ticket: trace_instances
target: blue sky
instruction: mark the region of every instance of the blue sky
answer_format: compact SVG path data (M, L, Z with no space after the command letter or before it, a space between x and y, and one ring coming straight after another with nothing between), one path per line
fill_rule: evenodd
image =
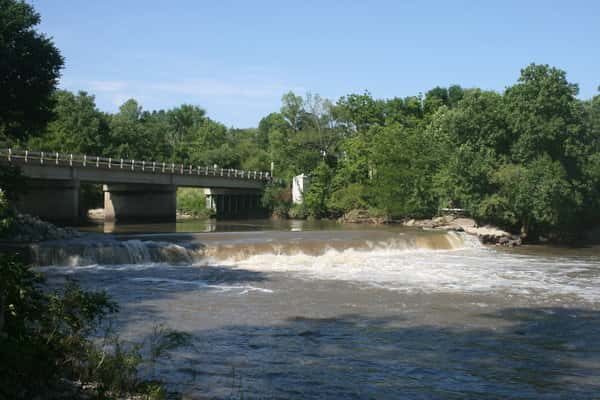
M172 108L183 103L199 105L207 110L209 116L232 127L255 127L262 116L279 109L281 95L290 89L300 94L309 91L334 100L347 93L369 91L377 98L413 95L439 85L457 84L501 91L516 81L521 68L532 62L551 64L567 71L569 80L580 85L580 97L588 98L596 94L600 81L600 1L511 1L324 1L193 1L111 0L93 1L71 0L29 0L42 16L41 31L52 37L66 59L60 86L70 90L84 90L95 95L100 110L114 112L122 102L133 97L146 109Z

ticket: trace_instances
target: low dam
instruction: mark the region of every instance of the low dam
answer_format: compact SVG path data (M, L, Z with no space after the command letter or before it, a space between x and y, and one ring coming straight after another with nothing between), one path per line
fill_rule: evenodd
M582 249L525 246L515 249L482 246L475 238L462 233L396 227L352 226L310 221L218 221L205 233L179 222L173 231L156 234L156 224L145 234L141 225L131 226L128 233L101 235L95 233L70 241L40 243L37 248L36 261L51 285L59 287L68 279L77 279L85 289L104 289L122 307L112 324L129 344L152 340L158 325L184 333L190 339L166 357L159 358L147 378L159 379L170 389L191 398L229 399L233 398L372 399L488 398L551 399L595 399L600 390L600 248L592 246Z

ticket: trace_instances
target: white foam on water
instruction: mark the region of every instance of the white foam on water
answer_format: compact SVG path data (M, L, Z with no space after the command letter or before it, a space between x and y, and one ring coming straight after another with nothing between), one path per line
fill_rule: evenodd
M190 285L202 288L215 289L222 292L237 292L241 295L247 294L251 292L269 293L273 293L273 290L249 285L235 285L215 284L211 284L206 281L200 280L183 280L167 278L153 277L137 277L135 278L128 278L129 281L147 283L174 285Z
M468 235L451 232L442 236L419 236L406 238L400 236L385 240L363 241L359 248L334 246L329 244L336 242L323 241L316 250L314 245L306 247L312 253L304 253L302 245L283 243L245 249L243 243L231 249L227 247L211 256L205 255L185 264L199 268L215 265L265 273L281 273L304 279L335 280L352 282L367 287L375 287L404 292L430 292L521 295L536 299L545 299L563 296L574 296L585 301L600 302L600 257L568 257L521 255L509 252L495 251L481 245L476 238ZM44 267L38 269L53 270L61 274L70 274L85 270L91 272L112 271L142 271L157 268L179 268L174 264L149 262L144 243L129 241L127 250L137 256L133 263L109 265L94 264L83 266L61 267ZM139 282L153 282L159 285L195 285L220 291L244 294L251 292L271 293L270 289L246 285L211 284L202 280L180 280L150 276L130 278ZM172 246L178 254L188 250L180 246Z
M525 295L543 299L558 296L576 296L581 299L593 302L600 301L600 260L583 260L534 256L521 256L487 249L479 246L454 250L427 250L421 249L405 250L389 249L385 250L361 251L350 249L342 251L330 250L323 255L315 256L303 254L289 255L261 254L252 256L244 260L229 263L230 267L270 273L290 273L304 279L341 280L392 290L410 292L436 292Z

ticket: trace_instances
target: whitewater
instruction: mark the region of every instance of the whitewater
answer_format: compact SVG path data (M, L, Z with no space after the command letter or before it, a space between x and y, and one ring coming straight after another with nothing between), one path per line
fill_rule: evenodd
M328 226L306 227L281 226L231 231L98 235L72 241L45 243L34 248L31 255L52 284L58 286L68 278L75 278L86 288L106 290L122 307L114 322L122 334L132 342L148 336L157 323L192 334L192 343L161 363L157 374L171 389L202 398L506 398L593 398L600 390L600 252L598 248L568 249L541 247L510 249L483 246L475 238L462 233L398 228L344 228Z

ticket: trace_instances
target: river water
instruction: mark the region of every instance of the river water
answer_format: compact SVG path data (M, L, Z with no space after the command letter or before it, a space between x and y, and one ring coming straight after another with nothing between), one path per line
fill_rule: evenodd
M517 249L485 248L472 238L461 234L392 227L350 226L322 223L252 221L217 223L191 221L173 225L108 226L91 228L89 238L40 246L36 255L51 284L57 284L67 277L77 278L85 288L106 290L122 307L114 322L119 334L133 342L147 341L159 325L190 334L189 341L158 361L151 374L165 381L169 389L187 394L191 398L240 399L450 399L475 398L498 399L600 399L600 249L596 247L573 249L528 246ZM109 231L112 235L97 235L92 231Z

